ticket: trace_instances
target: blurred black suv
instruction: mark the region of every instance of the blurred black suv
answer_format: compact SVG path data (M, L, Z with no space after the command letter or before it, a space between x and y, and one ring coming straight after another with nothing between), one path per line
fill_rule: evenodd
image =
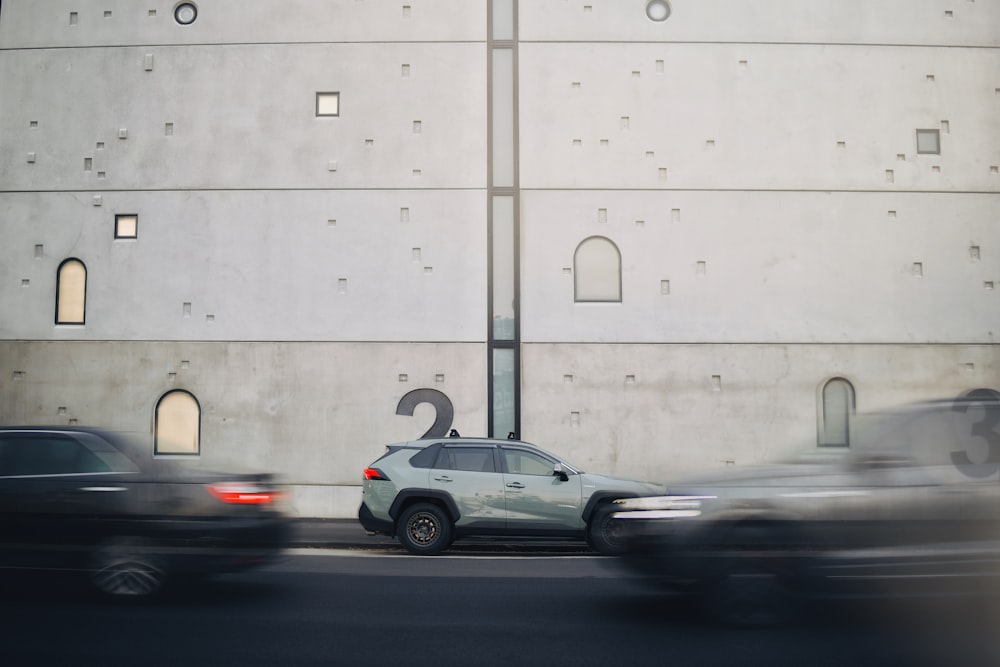
M171 575L236 571L266 563L278 555L288 540L290 526L281 508L281 491L269 474L241 474L206 472L177 461L157 459L119 434L92 428L1 427L0 432L0 567L5 569L76 570L87 573L97 589L111 596L142 596L158 592Z

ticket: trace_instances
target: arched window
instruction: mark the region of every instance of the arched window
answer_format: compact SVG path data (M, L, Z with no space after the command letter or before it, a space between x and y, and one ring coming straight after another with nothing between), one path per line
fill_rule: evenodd
M55 324L85 324L86 286L87 273L85 265L79 260L74 258L70 258L63 261L57 271Z
M574 255L574 301L579 302L622 302L621 273L621 255L616 245L607 238L595 236L586 239L579 244Z
M155 411L154 442L154 453L159 454L200 454L200 406L196 398L189 392L182 390L173 390L163 395L157 403Z
M830 379L823 385L820 393L818 443L819 447L850 447L851 435L851 424L855 411L855 393L853 385L845 379L840 377Z
M1000 393L996 390L988 388L977 388L967 392L960 397L963 400L973 401L980 400L991 402L1000 401Z

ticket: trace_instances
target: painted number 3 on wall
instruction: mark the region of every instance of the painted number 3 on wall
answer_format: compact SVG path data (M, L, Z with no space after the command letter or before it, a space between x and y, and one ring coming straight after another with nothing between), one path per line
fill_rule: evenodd
M974 407L981 412L978 419L971 424L967 448L951 452L951 459L956 468L968 477L979 479L989 478L1000 473L1000 423L1000 408L996 404L996 394L991 390L978 390L967 397L973 399L984 399L980 401L972 400L957 404L953 409L964 414ZM976 453L973 457L969 453L970 449Z
M396 409L396 415L413 416L416 406L423 403L431 404L435 409L436 413L435 420L429 429L422 435L420 439L446 436L451 428L454 417L454 410L452 402L445 394L437 390L426 388L421 388L410 391L401 398Z

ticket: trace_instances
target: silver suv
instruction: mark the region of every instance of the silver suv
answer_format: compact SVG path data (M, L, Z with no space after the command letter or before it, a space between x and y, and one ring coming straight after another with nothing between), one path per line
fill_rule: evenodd
M613 500L664 493L664 487L655 484L590 474L533 445L521 441L455 437L389 444L386 453L364 470L359 520L368 532L395 535L410 553L436 556L457 538L465 536L532 536L586 539L593 549L609 555L620 552L610 519Z

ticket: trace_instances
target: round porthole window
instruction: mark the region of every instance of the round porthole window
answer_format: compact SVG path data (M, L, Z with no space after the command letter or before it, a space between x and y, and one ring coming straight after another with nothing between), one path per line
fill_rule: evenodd
M647 17L651 20L657 22L661 22L667 19L671 12L670 6L667 0L651 0L647 3L646 10Z
M177 23L183 25L188 25L192 23L196 20L198 12L196 5L192 3L184 2L176 6L174 12L174 16Z

